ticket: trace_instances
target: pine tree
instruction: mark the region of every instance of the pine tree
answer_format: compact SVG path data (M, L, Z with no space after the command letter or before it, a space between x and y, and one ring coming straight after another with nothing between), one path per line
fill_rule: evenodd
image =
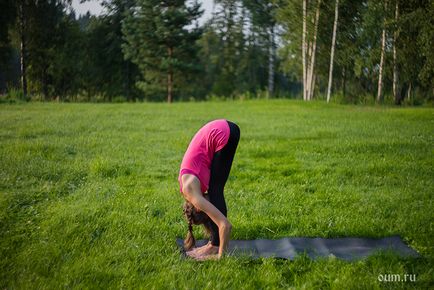
M153 0L137 0L136 5L131 8L131 13L125 20L123 26L123 33L125 41L123 48L124 55L138 66L144 80L138 85L148 96L154 94L161 95L165 88L168 103L173 101L174 92L183 77L194 72L198 63L196 59L197 49L196 42L202 33L198 27L188 28L201 16L202 12L197 0L188 7L185 0L167 0L163 1Z

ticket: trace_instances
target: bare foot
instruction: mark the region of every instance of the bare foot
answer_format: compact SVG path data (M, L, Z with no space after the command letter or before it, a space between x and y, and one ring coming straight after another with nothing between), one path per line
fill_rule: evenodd
M196 258L198 258L210 255L216 255L218 252L218 247L216 246L214 246L210 243L207 244L207 245L200 247L186 253L189 257Z
M188 255L200 253L200 252L204 251L204 249L208 246L206 245L203 246L190 249L192 250L186 251L186 252Z

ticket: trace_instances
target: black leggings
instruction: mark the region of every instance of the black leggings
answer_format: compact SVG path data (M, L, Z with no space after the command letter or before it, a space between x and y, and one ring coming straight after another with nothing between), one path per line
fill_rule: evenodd
M227 209L224 197L224 188L229 175L234 156L236 151L240 136L240 130L237 125L227 120L230 130L230 136L226 145L220 150L215 153L211 165L210 178L208 191L208 195L211 203L227 218ZM213 246L219 246L219 234L218 227L215 223L211 221L211 235L210 239Z

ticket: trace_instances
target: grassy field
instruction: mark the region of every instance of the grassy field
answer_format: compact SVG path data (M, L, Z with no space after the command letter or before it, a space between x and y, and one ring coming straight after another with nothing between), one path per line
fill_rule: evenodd
M40 104L0 105L0 289L118 288L186 288L203 289L230 288L234 289L265 288L328 289L427 288L434 283L434 214L433 197L434 108L394 108L345 106L311 102L274 100L268 101L156 104ZM228 257L220 261L197 262L181 258L175 243L175 237L185 237L187 226L182 216L182 198L178 190L177 175L183 154L195 131L208 121L217 118L226 118L240 124L241 138L229 181L225 192L234 239L275 238L288 236L331 237L380 237L399 235L424 257L417 259L402 259L391 253L382 253L358 262L347 262L331 258L313 261L304 256L293 261ZM379 274L415 274L417 282L379 282ZM202 230L196 227L197 238L203 237Z

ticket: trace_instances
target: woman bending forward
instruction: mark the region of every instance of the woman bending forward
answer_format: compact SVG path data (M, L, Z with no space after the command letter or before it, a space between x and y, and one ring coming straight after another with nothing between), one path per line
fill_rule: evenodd
M237 125L224 119L210 121L198 131L191 141L181 163L179 177L180 189L185 199L184 208L184 214L188 222L188 232L183 246L187 251L187 255L198 260L221 258L228 245L231 229L231 225L227 218L227 209L224 197L224 188L227 181L240 136L240 130ZM202 224L210 237L208 244L202 247L194 248L195 240L192 231L192 224Z

